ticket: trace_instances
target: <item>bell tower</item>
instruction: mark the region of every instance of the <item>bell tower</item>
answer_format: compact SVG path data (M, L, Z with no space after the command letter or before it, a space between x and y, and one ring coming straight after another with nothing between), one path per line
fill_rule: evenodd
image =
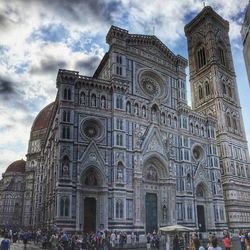
M185 32L188 43L191 94L192 100L192 108L198 112L213 116L217 121L217 129L216 133L217 139L217 144L220 154L220 165L222 176L222 182L228 226L232 229L250 227L250 206L249 202L250 196L250 171L249 156L243 121L234 68L229 37L229 23L216 13L210 6L206 6L190 23L185 26Z

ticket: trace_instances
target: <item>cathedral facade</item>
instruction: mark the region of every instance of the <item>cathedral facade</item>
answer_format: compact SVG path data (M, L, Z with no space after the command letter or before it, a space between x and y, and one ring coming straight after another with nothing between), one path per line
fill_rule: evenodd
M125 231L151 232L162 226L180 224L195 228L201 232L250 227L249 199L250 195L250 179L249 158L228 36L228 23L219 16L209 7L205 7L199 15L184 28L188 41L192 109L187 105L186 74L187 60L171 51L156 36L131 34L126 30L113 26L109 30L106 39L109 49L92 77L81 76L78 71L59 70L56 82L58 91L55 101L40 112L32 127L25 169L25 183L22 216L23 226L61 228L68 230L91 231L102 229Z

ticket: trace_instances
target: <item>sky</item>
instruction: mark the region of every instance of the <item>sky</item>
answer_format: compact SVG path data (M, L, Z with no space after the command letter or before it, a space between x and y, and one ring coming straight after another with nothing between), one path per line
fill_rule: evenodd
M54 100L57 92L55 80L59 68L79 71L80 75L92 76L95 70L108 48L105 42L106 35L111 25L115 25L128 30L132 34L155 34L170 50L187 58L187 43L184 33L184 26L194 18L203 8L203 1L197 0L67 0L0 0L0 176L13 161L26 158L31 126L36 116L41 109ZM242 44L240 32L248 0L209 0L204 3L210 5L213 9L230 23L230 33L231 45L247 138L250 143L250 110L249 99L250 93L242 51ZM187 76L187 87L190 81Z

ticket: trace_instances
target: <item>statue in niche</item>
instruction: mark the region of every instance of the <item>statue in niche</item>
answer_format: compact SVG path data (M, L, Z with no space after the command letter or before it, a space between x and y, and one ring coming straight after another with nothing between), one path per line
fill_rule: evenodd
M68 160L64 160L62 167L62 172L63 176L68 176L69 174L69 164Z
M135 105L135 115L139 115L139 110L138 105Z
M191 177L189 173L187 175L187 190L191 190Z
M156 114L157 116L155 108L153 108L152 111L152 121L156 122Z
M157 181L157 173L154 167L150 166L152 167L148 168L146 178L149 180L153 181Z
M97 184L97 180L95 174L93 172L89 172L86 177L85 182L86 185L92 186L96 186Z
M167 206L164 204L162 208L163 220L166 220L167 218Z
M164 124L165 124L165 115L163 114L161 114L161 123Z
M122 163L118 163L117 170L117 180L119 181L123 181L123 167Z
M142 116L145 117L146 117L146 110L143 106L142 111Z
M105 108L105 97L102 97L101 100L101 108Z

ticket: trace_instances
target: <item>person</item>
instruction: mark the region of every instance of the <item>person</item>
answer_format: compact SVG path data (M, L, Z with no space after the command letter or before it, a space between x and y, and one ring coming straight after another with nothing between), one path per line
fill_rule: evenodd
M245 243L244 241L246 249L246 250L250 250L250 232L247 234L246 232L245 237Z
M208 247L208 250L222 250L222 248L218 246L218 242L216 237L213 235L211 241L212 246Z
M224 246L226 250L230 250L231 248L231 241L229 235L226 235L223 240Z
M27 248L28 238L29 240L29 235L28 231L25 231L22 236L24 247L25 250Z
M10 239L9 241L8 236L9 235L5 234L4 239L1 241L0 250L9 250L10 248Z
M134 247L135 241L135 237L136 237L133 231L131 234L131 243Z
M241 245L241 250L245 250L245 236L243 232L242 233L241 232L239 236Z
M176 233L173 240L173 250L180 250L179 241L178 235Z
M201 244L199 239L197 238L199 237L195 237L193 240L194 248L196 250L205 250L205 249Z

